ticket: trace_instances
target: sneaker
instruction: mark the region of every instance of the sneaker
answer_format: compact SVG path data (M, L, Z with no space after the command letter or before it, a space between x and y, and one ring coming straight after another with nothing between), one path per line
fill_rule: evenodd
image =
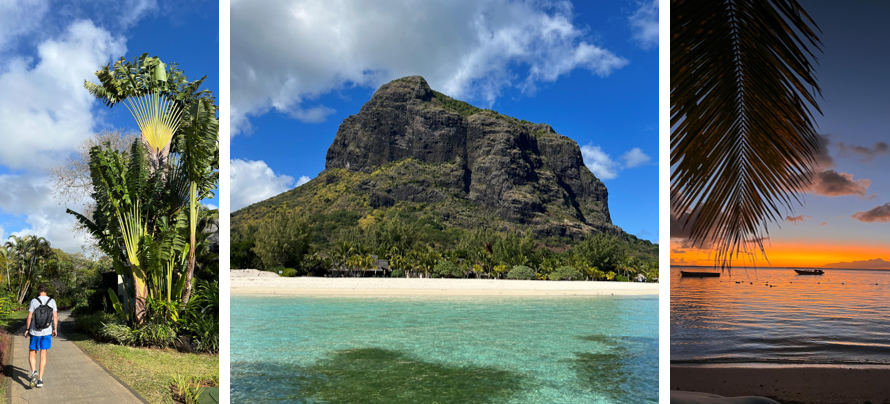
M37 372L33 372L30 378L30 387L33 388L34 388L38 380L38 374Z
M39 387L43 387L43 382L42 380L38 380L36 384L36 387L41 388Z

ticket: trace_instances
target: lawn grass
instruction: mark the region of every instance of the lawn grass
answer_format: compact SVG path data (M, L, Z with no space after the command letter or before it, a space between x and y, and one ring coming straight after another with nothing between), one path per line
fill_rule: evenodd
M94 359L150 403L173 403L170 389L172 376L177 375L195 376L216 385L219 379L219 355L187 354L170 349L155 349L127 347L97 342L82 334L74 334L71 339Z

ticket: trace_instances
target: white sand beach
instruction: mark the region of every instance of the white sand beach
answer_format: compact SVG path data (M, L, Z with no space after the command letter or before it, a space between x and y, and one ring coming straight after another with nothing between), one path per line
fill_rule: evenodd
M612 296L657 295L659 290L659 283L560 281L530 281L508 280L466 279L396 278L362 278L278 277L275 273L253 270L231 270L231 294L275 294L317 296L401 296L424 295L453 296Z

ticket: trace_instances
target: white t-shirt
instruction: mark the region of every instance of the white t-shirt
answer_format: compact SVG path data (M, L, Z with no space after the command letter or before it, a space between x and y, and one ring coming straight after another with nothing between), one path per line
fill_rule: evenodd
M57 312L57 308L55 300L47 296L39 296L36 298L31 300L29 308L29 312L33 313L35 309L41 305L42 303L46 303L46 299L50 299L48 305L52 308L54 313ZM42 330L36 330L36 321L32 316L31 326L30 330L29 335L36 336L44 336L52 334L53 326L51 321L50 326Z

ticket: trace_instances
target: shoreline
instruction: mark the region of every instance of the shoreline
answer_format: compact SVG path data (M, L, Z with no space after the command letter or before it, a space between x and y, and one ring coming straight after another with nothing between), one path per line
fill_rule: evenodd
M230 293L241 295L253 294L266 295L323 296L523 296L562 297L581 296L585 297L638 296L658 296L659 283L610 282L584 281L530 281L508 280L420 278L335 278L303 277L283 278L271 273L262 274L258 271L244 272L232 269L230 277Z
M787 365L779 365L752 363L743 364L670 365L670 391L688 391L714 394L726 397L753 396L767 397L780 402L824 404L869 402L877 404L890 400L890 384L886 383L890 376L890 365Z

